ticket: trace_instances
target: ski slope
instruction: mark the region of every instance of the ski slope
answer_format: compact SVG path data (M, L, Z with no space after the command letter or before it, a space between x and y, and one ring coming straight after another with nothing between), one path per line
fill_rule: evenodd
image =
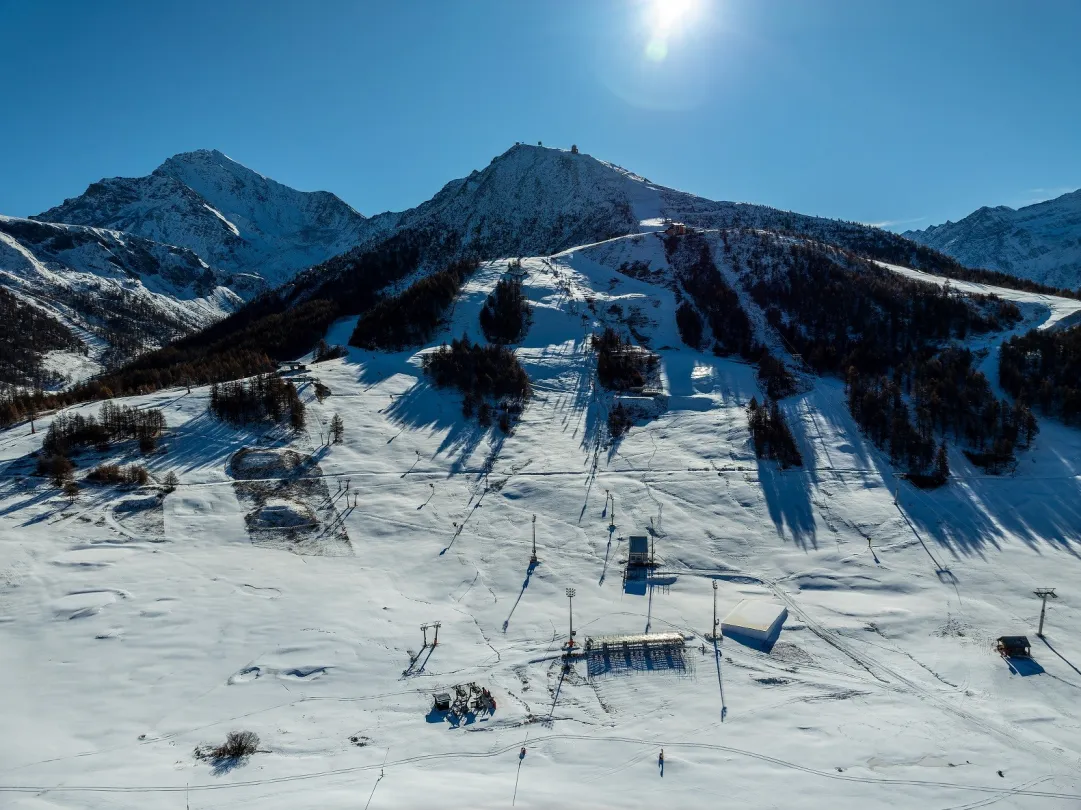
M208 418L206 389L167 391L129 401L165 409L170 435L148 465L159 480L171 470L181 483L170 495L87 486L75 505L22 471L48 420L0 433L0 693L6 697L0 748L0 806L15 808L252 808L666 806L829 807L1075 807L1081 800L1081 613L1069 585L1078 579L1080 434L1048 420L1013 478L983 477L954 452L952 485L929 493L896 484L888 464L851 423L840 382L826 379L784 403L807 468L785 471L754 458L743 409L759 391L751 366L679 347L670 289L619 274L618 264L638 256L662 269L658 239L646 234L523 261L524 287L534 307L533 326L517 350L536 391L510 436L462 421L459 395L430 387L418 367L423 352L466 331L478 338L477 314L507 264L489 262L467 281L443 331L424 350L387 354L356 350L300 376L310 424L299 437L262 427L239 431ZM230 458L245 447L312 455L311 478L326 488L313 514L348 533L349 553L299 555L253 543ZM665 408L612 445L603 428L611 397L595 387L589 333L630 318L663 363ZM682 659L612 668L591 678L583 659L563 673L560 651L568 630L567 586L576 589L572 612L578 636L677 631L689 639ZM714 583L719 617L747 598L778 602L789 612L780 638L768 651L724 639L717 654L703 636L712 630ZM498 710L456 727L431 712L431 693L471 681L492 690ZM192 750L242 728L259 733L262 751L235 767L216 769L192 757ZM622 581L628 535L652 533L659 563L649 581ZM1033 642L1033 664L1017 671L992 651L995 636L1025 633ZM1049 606L1046 642L1035 638L1036 587L1058 585L1063 597ZM335 412L346 422L342 445L320 446ZM421 649L420 624L441 621L439 646ZM1063 303L1043 301L1030 317L1067 318ZM535 515L540 565L529 570L531 519ZM328 340L345 342L355 318L333 325ZM321 405L313 396L315 379L333 391Z

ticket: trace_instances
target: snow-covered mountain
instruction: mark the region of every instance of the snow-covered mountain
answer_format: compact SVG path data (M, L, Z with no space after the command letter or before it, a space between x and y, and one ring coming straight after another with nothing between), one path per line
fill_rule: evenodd
M241 297L224 285L225 278L188 249L159 243L117 231L0 216L0 286L63 324L77 336L85 348L76 354L84 359L65 371L63 357L54 362L55 370L77 379L142 349L157 347L224 317L243 303Z
M577 151L517 144L479 171L446 184L432 199L404 212L380 214L366 220L358 250L363 250L395 231L410 229L446 236L453 233L464 250L486 258L551 253L633 232L659 229L667 219L707 228L742 226L791 231L853 249L886 251L892 260L923 266L917 245L897 235L855 223L803 215L754 204L715 201L660 185L623 168Z
M136 178L109 178L90 185L85 193L31 219L85 225L128 232L158 242L188 248L210 265L227 273L255 275L273 287L303 269L343 252L362 240L366 218L328 191L302 192L281 184L239 164L217 150L200 150L172 156L148 176Z
M1054 199L1016 209L1005 206L983 207L958 222L948 222L922 230L905 232L903 236L952 256L967 266L993 269L1054 286L1075 289L1081 286L1081 189Z

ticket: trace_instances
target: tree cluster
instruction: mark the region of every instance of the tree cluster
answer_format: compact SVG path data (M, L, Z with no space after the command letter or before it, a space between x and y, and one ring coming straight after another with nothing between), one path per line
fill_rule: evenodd
M695 261L682 268L679 275L683 286L707 321L713 333L714 342L713 351L719 356L727 356L735 353L746 359L752 359L756 352L753 328L737 294L723 277L712 258L708 245L702 240ZM690 239L701 239L696 236Z
M927 346L955 337L960 338L1009 326L1020 320L1020 311L1014 304L989 296L958 296L946 287L913 281L871 263L834 254L820 247L793 243L786 248L777 243L754 251L746 260L748 288L755 301L762 307L770 324L819 372L842 373L853 365L862 373L885 373Z
M630 410L621 403L617 403L608 413L607 422L610 435L614 438L618 438L625 434L633 424L633 418Z
M656 367L658 360L656 356L626 340L614 328L606 327L600 334L594 333L591 339L592 346L597 355L597 375L602 385L611 390L626 391L642 388L646 383L647 374Z
M145 466L134 464L125 467L118 464L100 464L91 470L86 476L86 480L103 484L123 484L145 486L150 480L149 474Z
M686 301L682 301L676 311L675 318L680 337L684 344L694 349L701 348L703 333L703 321L700 315L693 305Z
M518 342L525 336L531 321L532 309L523 292L521 279L505 276L498 281L492 294L489 295L480 313L480 325L488 341L494 343L505 344Z
M315 351L313 362L321 362L346 356L347 352L346 347L339 345L330 346L325 339L320 339Z
M274 422L281 422L288 418L292 427L297 431L305 427L305 407L293 383L274 374L263 374L247 379L211 385L209 408L211 413L219 419L235 424L240 424L268 419Z
M1081 424L1081 325L1063 330L1034 330L1006 341L1002 346L999 358L999 373L1001 386L1014 397L1035 404L1046 413L1060 417L1067 424Z
M792 433L776 401L767 398L760 406L756 398L752 398L747 410L749 428L757 457L777 460L783 468L802 466L802 458Z
M164 414L160 409L138 409L110 402L103 403L97 418L93 415L57 413L43 438L42 448L43 454L66 456L75 448L88 445L103 446L114 440L135 439L143 443L156 441L166 429Z
M1014 448L1029 446L1039 429L1031 410L1020 400L1013 403L995 396L986 378L974 365L974 356L969 349L951 348L924 356L918 363L896 368L891 377L860 374L853 366L848 373L848 395L850 411L867 435L879 446L888 449L893 462L904 464L911 475L926 474L933 465L936 470L946 464L945 452L939 445L940 459L936 453L935 434L949 435L972 449L965 452L973 462L991 472L1000 472L1014 461ZM911 398L911 410L905 395Z
M772 355L765 347L761 346L758 351L758 378L769 400L779 400L796 392L796 379L791 373L783 362Z
M524 402L531 395L531 385L527 374L512 350L504 346L471 342L466 334L460 339L453 340L450 345L444 344L435 351L425 354L422 361L423 370L430 376L436 386L457 388L478 403L491 399Z
M455 300L463 282L480 265L474 260L458 260L439 271L418 280L400 294L382 299L360 318L349 341L351 345L370 350L397 350L426 341L440 324L446 311Z

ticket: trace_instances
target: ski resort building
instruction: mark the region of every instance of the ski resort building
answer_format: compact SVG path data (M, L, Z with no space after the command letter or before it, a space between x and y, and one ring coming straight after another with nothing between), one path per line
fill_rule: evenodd
M649 541L647 536L632 536L628 537L629 549L628 564L632 566L641 565L648 565L650 561L649 546Z
M742 600L722 621L722 634L737 636L757 641L770 643L776 639L788 615L786 608L781 605L763 600Z
M1029 640L1026 636L1001 636L996 641L996 647L1000 654L1009 658L1028 658L1031 654L1031 648Z

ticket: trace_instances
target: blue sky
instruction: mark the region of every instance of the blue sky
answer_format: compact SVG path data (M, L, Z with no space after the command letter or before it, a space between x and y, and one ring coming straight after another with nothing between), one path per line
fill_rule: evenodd
M365 214L413 206L520 140L581 149L659 182L715 199L746 201L905 229L958 218L985 204L1021 205L1081 187L1081 46L1081 2L970 0L680 0L683 11L636 0L363 2L21 2L0 0L0 104L0 214L36 214L105 176L146 174L172 153L203 147L220 149L251 168L297 188L332 190Z

